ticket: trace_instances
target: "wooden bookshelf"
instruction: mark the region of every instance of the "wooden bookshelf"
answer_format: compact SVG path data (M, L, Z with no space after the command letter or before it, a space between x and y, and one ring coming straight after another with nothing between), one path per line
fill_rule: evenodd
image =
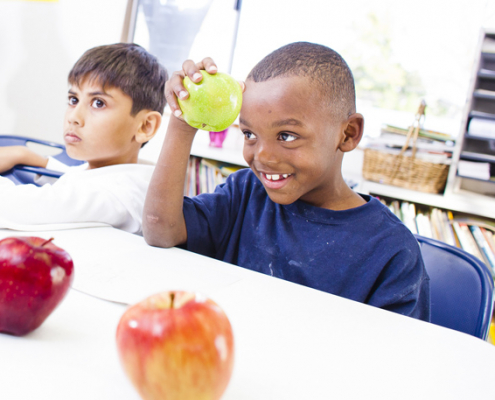
M475 61L468 93L464 116L462 121L460 134L458 139L456 159L457 165L464 160L477 163L489 172L490 178L488 179L475 176L464 176L454 165L450 172L446 193L457 193L472 192L490 198L495 202L495 135L489 133L484 136L470 132L470 124L474 122L481 123L489 121L495 123L495 31L482 31L478 42L477 57Z

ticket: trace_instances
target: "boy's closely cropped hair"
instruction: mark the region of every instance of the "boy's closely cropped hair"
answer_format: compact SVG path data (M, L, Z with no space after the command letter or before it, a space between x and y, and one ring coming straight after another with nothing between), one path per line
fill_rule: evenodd
M145 196L154 166L139 161L139 151L156 133L160 125L166 101L164 89L169 74L155 57L137 44L118 43L93 48L84 53L71 70L68 77L68 103L63 126L63 138L68 156L76 160L85 161L80 165L70 167L51 157L44 157L23 146L0 147L0 173L20 164L64 172L59 179L40 177L34 181L38 184L16 185L6 178L0 177L0 228L28 230L33 229L57 229L97 223L104 223L133 233L142 234L142 214Z
M189 154L196 130L183 121L177 98L185 99L189 96L181 81L187 76L196 83L202 80L198 70L203 69L213 75L218 69L211 58L198 63L186 60L181 71L176 71L166 86L166 95L174 116L170 120L163 148L148 191L143 220L143 235L150 245L166 247L179 245L189 250L246 268L384 309L423 320L430 319L429 279L425 270L418 243L410 231L377 198L355 192L348 187L341 173L343 156L357 147L363 134L364 117L356 111L354 80L350 69L342 57L330 48L318 44L299 42L284 46L268 55L255 66L246 79L239 121L244 138L243 155L250 168L235 172L211 194L202 194L191 198L182 196Z

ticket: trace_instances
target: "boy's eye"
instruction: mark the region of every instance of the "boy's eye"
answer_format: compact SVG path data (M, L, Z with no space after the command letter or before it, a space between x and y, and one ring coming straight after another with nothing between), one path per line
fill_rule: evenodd
M92 106L95 108L103 108L105 105L104 101L100 99L94 99L92 103Z
M78 101L78 99L77 98L73 96L69 96L68 100L68 104L73 106L77 105Z
M248 140L255 139L255 135L252 132L246 131L243 132L244 135L246 140Z
M291 134L287 133L281 133L280 136L280 140L288 142L293 141L297 139L297 137Z

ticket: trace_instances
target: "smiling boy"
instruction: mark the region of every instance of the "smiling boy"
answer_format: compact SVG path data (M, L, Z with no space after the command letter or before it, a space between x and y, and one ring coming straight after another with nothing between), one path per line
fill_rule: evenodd
M139 149L152 138L159 128L166 101L164 91L167 73L154 57L138 45L120 43L89 49L76 63L69 74L68 80L70 85L63 129L67 153L72 158L87 162L82 165L68 168L54 159L41 156L24 147L0 147L0 172L8 170L17 164L23 164L67 171L60 179L40 187L32 185L15 185L7 178L0 178L0 228L23 229L39 229L39 225L55 224L56 228L71 227L81 223L105 223L133 233L141 233L141 219L145 195L153 170L153 166L138 163Z
M189 250L260 272L419 319L429 320L429 279L425 271L418 244L410 231L375 198L352 191L346 184L341 173L343 154L356 148L362 136L364 119L355 109L355 94L352 74L344 60L334 51L324 46L310 43L294 43L276 50L255 66L248 76L240 116L240 127L245 137L243 154L250 168L234 173L212 193L182 199L182 193L188 156L196 130L190 127L179 118L171 118L161 155L147 194L143 223L144 237L150 245L168 247L181 244ZM216 67L210 58L200 63L184 62L183 71L175 73L165 88L168 101L176 117L181 115L175 96L187 98L188 94L181 83L185 74L196 82L200 81L199 68L215 74Z

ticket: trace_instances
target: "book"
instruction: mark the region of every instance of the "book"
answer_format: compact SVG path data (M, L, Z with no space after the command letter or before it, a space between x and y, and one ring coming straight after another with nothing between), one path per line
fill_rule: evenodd
M418 150L422 150L440 153L446 152L447 153L452 153L454 149L454 143L450 141L441 141L418 137L416 143L416 147ZM382 132L380 136L375 138L368 138L370 145L384 145L401 149L406 143L406 136L401 134L386 132ZM412 148L413 143L412 138L408 144L408 148Z
M468 136L473 136L486 138L491 139L495 139L495 120L491 120L482 118L472 118L469 123L468 130L467 132Z
M453 223L454 223L454 219L453 214L451 211L447 211L447 215L449 222L454 238L456 247L461 248L462 248L460 241Z
M462 249L479 259L483 261L483 257L469 228L467 224L464 223L454 222L454 227L458 236Z
M431 228L433 236L434 239L446 242L445 234L444 231L442 215L440 210L436 208L432 208L430 214Z
M429 215L425 213L419 212L416 216L416 223L418 234L429 238L433 238L433 234L432 232L430 219Z
M448 214L450 212L452 214L449 210L449 212L444 211L441 211L441 216L444 235L444 241L448 244L452 246L457 246L457 244L453 229Z
M458 165L458 176L486 180L490 180L490 163L480 162L476 162L463 160L459 160Z
M495 256L480 229L478 226L473 226L469 226L470 229L483 257L486 261L485 263L489 267L493 276L495 269Z
M445 142L448 141L454 142L456 140L451 135L430 130L420 129L418 133L418 137L422 137L436 140ZM382 132L386 132L395 133L403 135L407 135L408 129L403 128L387 124L383 124L382 127Z
M491 231L495 234L495 222L490 221L485 219L482 219L474 217L470 217L456 216L454 219L452 216L452 220L470 225L475 225L481 227L482 227ZM451 211L450 214L452 215Z
M482 227L480 227L480 230L485 237L485 238L493 253L495 254L495 235L490 231Z
M400 206L400 212L401 216L400 218L402 221L411 232L418 235L418 230L416 222L416 214L415 203L403 202Z

